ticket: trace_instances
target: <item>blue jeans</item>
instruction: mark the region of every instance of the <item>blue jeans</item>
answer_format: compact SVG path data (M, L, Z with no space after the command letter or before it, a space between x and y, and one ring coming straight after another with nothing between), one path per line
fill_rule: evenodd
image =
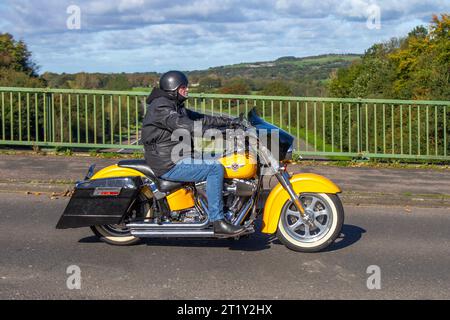
M177 162L175 166L161 177L162 179L171 181L186 182L199 182L206 181L206 191L208 202L208 213L210 221L220 220L224 218L223 207L223 200L222 196L224 175L224 168L222 164L213 160L207 160L184 158Z

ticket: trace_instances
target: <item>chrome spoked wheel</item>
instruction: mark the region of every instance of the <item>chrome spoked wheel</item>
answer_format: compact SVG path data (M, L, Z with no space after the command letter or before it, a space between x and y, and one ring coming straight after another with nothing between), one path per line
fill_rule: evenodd
M307 214L313 222L314 226L304 222L301 218L299 211L293 203L287 203L282 213L282 217L285 228L292 237L303 242L314 242L326 235L330 228L333 219L330 206L327 203L322 197L316 194L309 195L302 195L300 198Z
M299 196L310 222L306 222L301 217L299 212L291 200L286 201L280 214L280 218L278 224L277 236L280 241L289 248L296 251L305 252L314 252L319 251L327 247L337 238L341 231L344 219L344 212L341 201L338 196L334 194L314 193L306 193Z

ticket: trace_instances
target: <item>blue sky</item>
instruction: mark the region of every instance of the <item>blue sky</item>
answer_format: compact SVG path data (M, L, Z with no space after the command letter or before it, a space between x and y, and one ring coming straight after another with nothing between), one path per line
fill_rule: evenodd
M432 14L450 12L450 0L321 0L196 0L190 1L170 0L49 0L45 1L25 0L3 0L0 4L0 32L10 32L17 38L26 41L41 72L129 72L166 71L170 69L193 70L236 63L272 60L282 56L305 56L329 53L361 53L375 42L388 40L392 37L404 36L416 25L428 25ZM71 31L67 27L67 8L71 5L77 5L81 11L81 29ZM381 12L380 29L367 28L367 19L374 5L378 6Z

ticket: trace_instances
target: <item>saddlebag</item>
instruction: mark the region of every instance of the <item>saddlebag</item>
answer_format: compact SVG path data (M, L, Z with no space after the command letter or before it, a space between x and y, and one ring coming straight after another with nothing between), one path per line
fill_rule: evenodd
M140 177L123 177L119 178L111 178L105 179L89 180L77 183L73 194L65 210L56 227L58 229L74 228L98 225L113 224L119 224L124 216L129 210L142 186L142 181Z

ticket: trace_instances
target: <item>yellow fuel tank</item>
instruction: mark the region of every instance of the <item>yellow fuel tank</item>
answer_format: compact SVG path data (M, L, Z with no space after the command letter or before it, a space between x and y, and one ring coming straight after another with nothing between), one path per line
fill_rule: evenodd
M252 178L256 175L257 171L257 165L255 156L248 154L241 154L235 153L235 154L224 157L218 160L225 168L225 178L232 179L248 179Z

